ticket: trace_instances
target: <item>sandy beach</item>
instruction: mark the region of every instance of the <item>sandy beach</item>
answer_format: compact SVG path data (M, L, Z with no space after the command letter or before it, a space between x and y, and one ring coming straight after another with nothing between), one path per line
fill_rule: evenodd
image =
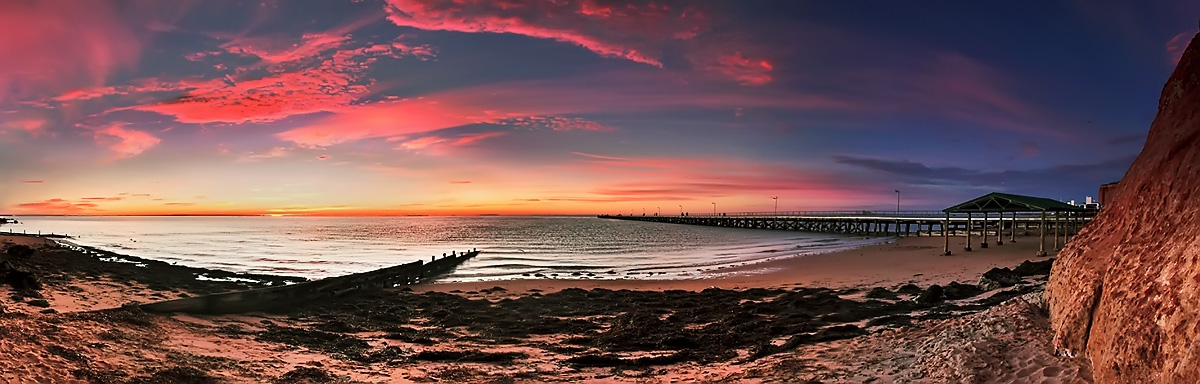
M593 280L539 279L418 285L349 296L279 312L216 316L146 314L128 304L251 288L244 283L194 281L195 269L130 258L138 263L111 263L31 237L2 237L6 299L0 309L0 381L8 383L63 382L96 383L345 383L349 382L390 383L447 382L486 383L566 382L609 383L980 382L1090 382L1090 371L1083 361L1051 355L1041 293L1051 258L1036 258L1036 237L970 252L962 251L963 238L952 238L953 256L942 256L942 238L902 238L892 243L827 254L794 258L705 272L702 278L682 280ZM996 268L1011 268L1003 286L980 287L980 276ZM16 282L14 270L31 274L38 284ZM11 252L18 244L31 247L33 253Z

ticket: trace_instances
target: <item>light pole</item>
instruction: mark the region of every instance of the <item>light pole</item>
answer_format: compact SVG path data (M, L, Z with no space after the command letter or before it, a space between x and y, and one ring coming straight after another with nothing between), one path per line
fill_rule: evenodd
M714 202L712 202L713 207L714 211L712 212L714 212L713 216L716 216L716 203Z
M683 209L682 205L679 205L680 211L680 216L683 216Z
M896 234L899 235L900 225L900 218L899 214L900 206L900 191L898 190L894 190L897 196L896 217L895 222L895 226Z
M900 191L898 190L894 190L897 196L897 206L896 211L897 217L899 217L900 203Z
M774 201L775 206L774 207L774 216L777 216L778 214L778 196L771 197Z
M661 207L657 207L657 214L655 215L660 216L661 216Z

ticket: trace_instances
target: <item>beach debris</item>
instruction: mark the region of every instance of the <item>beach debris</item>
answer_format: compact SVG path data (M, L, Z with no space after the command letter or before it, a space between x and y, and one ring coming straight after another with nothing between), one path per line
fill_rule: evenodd
M1028 260L1026 260L1012 270L1013 272L1021 276L1047 275L1051 273L1053 263L1055 259L1051 258L1046 260L1035 262Z
M332 383L341 381L345 381L345 378L340 377L320 368L308 367L304 367L300 366L280 376L272 382L276 384L319 384Z
M895 299L897 296L897 294L885 288L881 287L874 287L868 291L865 295L866 298L881 299Z
M897 289L896 291L898 294L902 294L915 295L919 294L924 291L915 284L905 284Z
M17 258L26 258L33 255L36 251L32 248L28 246L21 244L14 244L16 245L9 246L6 252L8 255Z
M967 284L963 284L956 282L952 282L943 287L944 297L948 300L960 300L976 296L984 292L985 290L976 285Z
M42 289L42 283L34 273L16 267L8 261L0 261L0 283L8 285L18 292L27 295L31 292L35 292Z
M1015 285L1021 282L1021 276L1013 272L1010 268L1005 267L1003 268L993 268L982 275L979 280L978 286L985 290L992 290Z
M135 377L125 383L130 384L159 384L163 383L184 384L214 384L221 383L221 380L193 367L180 366L159 370L148 376Z
M920 304L937 304L945 299L943 287L935 284L930 286L918 295L914 300L916 302Z

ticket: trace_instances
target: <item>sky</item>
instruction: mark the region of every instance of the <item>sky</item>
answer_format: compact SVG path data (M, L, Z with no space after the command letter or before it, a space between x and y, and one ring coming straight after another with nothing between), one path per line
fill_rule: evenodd
M1097 195L1098 185L1120 179L1144 143L1163 84L1198 27L1200 1L895 1L337 0L285 1L19 0L0 2L0 195L0 213L94 215L220 214L285 215L658 214L824 210L894 209L898 193L904 210L940 209L990 192L1009 192L1071 201Z

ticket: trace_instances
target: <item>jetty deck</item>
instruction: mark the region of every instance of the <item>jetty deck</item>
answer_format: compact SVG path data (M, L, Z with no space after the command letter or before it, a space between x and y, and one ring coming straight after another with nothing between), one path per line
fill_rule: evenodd
M1018 235L1038 234L1043 237L1052 236L1054 249L1058 249L1060 236L1063 244L1094 216L1095 212L1055 212L1051 214L1028 213L958 214L949 214L942 211L797 211L793 212L744 212L697 215L598 215L597 218L662 223L753 229L778 230L868 236L968 236L968 245L965 250L970 251L971 237L981 238L980 247L986 249L993 238L996 244L1003 244L1005 240L1014 241ZM950 253L948 240L945 252Z

